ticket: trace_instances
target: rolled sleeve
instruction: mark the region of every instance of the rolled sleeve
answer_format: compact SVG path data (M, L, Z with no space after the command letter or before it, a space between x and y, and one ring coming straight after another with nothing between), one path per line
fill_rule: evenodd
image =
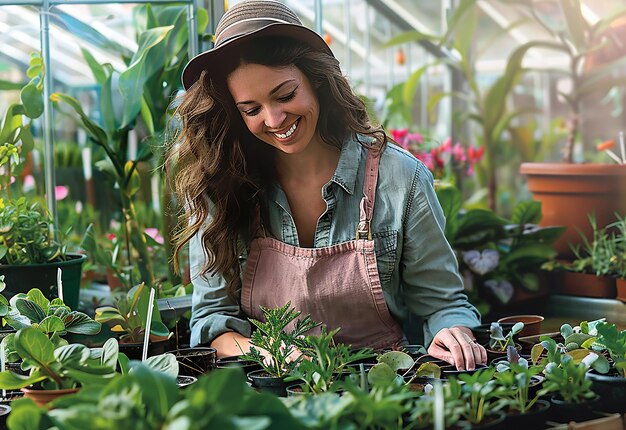
M245 318L237 301L227 294L225 278L218 274L208 275L199 275L207 259L205 250L201 243L202 230L190 240L189 248L190 262L190 273L193 286L192 303L192 314L190 322L191 334L190 343L192 347L203 344L208 344L220 334L231 331L237 332L244 336L249 337L251 333L251 325Z
M410 311L416 315L424 318L424 343L429 344L435 334L442 329L457 326L471 327L480 323L480 314L463 293L463 283L459 274L457 260L444 234L445 226L445 217L434 191L432 174L422 163L418 163L412 188L411 196L407 209L404 228L404 243L401 260L403 288L402 292L404 301Z

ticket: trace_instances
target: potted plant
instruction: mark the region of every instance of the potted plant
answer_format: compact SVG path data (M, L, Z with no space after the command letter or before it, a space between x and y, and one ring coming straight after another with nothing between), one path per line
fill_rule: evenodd
M541 225L566 225L567 230L555 246L562 257L572 258L569 243L575 243L579 240L578 229L589 239L592 232L587 222L587 215L594 210L600 227L610 223L614 213L626 213L626 201L622 198L626 190L626 168L623 164L573 163L574 144L579 138L580 125L583 121L583 104L586 98L593 94L605 95L613 88L626 84L624 77L617 77L612 74L624 59L622 55L597 67L586 67L589 58L610 44L607 29L623 15L623 11L603 17L592 23L583 12L581 0L558 0L557 4L561 10L563 20L556 19L550 14L542 14L542 7L536 2L521 3L527 10L530 17L553 37L542 46L565 56L569 63L569 69L562 72L573 82L568 92L559 90L559 94L572 111L568 123L568 137L563 152L563 163L523 163L519 171L528 178L528 187L536 199L542 202L544 214Z
M36 328L28 327L17 331L13 340L14 350L22 360L22 369L29 372L27 376L8 371L0 372L0 388L5 389L21 389L27 396L32 398L37 404L42 405L59 395L75 393L81 385L90 385L105 384L107 380L114 377L118 358L117 342L113 339L107 341L97 359L93 358L91 350L86 346L79 344L67 344L56 346L46 334Z
M491 325L489 345L485 345L489 361L501 357L506 356L508 347L511 346L517 351L521 351L521 345L515 342L514 336L521 332L524 326L524 323L520 322L515 323L509 332L505 335L502 328L498 322L493 322Z
M541 218L541 206L540 202L526 201L516 205L509 220L489 210L476 208L462 210L461 196L459 190L452 186L442 186L437 189L437 195L446 217L445 235L455 252L464 281L466 291L471 302L480 310L482 315L488 314L492 307L500 308L541 294L541 265L555 256L553 244L563 231L562 227L539 227L537 224Z
M539 366L529 366L528 361L517 356L514 361L499 363L496 368L495 379L496 386L495 393L508 417L505 424L508 428L521 429L544 428L550 403L539 399L539 394L531 389L533 382L533 377L537 376L543 369Z
M261 366L261 370L251 372L248 376L252 381L253 386L282 396L286 395L285 377L291 374L304 358L303 354L309 354L311 346L305 336L312 329L321 324L312 320L309 315L299 319L301 312L292 307L289 301L284 306L277 308L271 308L261 307L265 321L250 319L255 328L250 339L251 346L249 352L243 353L242 358L256 363ZM288 325L293 323L293 328L287 329Z
M302 392L318 394L332 389L334 382L342 377L344 371L349 364L361 361L376 356L371 349L352 350L349 346L341 343L335 345L334 336L341 328L334 329L328 332L326 327L322 327L320 335L307 335L306 340L310 348L306 353L307 357L299 362L298 366L294 367L289 376L285 378L286 382L297 380L302 382L297 386Z
M458 390L461 392L461 398L464 402L465 408L462 409L460 423L467 423L474 428L481 428L481 426L486 426L486 428L492 428L505 420L506 416L500 409L499 402L496 393L497 385L493 379L495 372L495 368L482 369L472 374L463 374L458 376L458 380L463 383L461 384L454 378L448 381L451 384L459 384Z
M594 342L594 346L605 349L608 353L611 359L611 366L605 374L592 370L588 372L587 376L592 382L591 389L600 396L594 407L602 412L611 412L626 413L626 329L620 331L615 324L603 322L597 325L597 336Z
M419 357L415 359L406 353L401 351L390 351L382 354L377 357L377 363L367 371L367 382L372 386L395 384L400 385L404 385L415 391L422 391L428 385L442 377L442 368L439 361L434 361L424 360L425 356Z
M591 240L581 234L580 243L572 247L574 259L569 261L553 260L544 264L544 268L561 273L561 281L558 287L561 293L592 297L615 298L617 293L617 282L620 281L620 292L626 278L626 224L626 214L623 218L617 214L617 220L603 227L598 225L595 215L591 213L588 218L591 229Z
M543 371L545 378L543 385L539 392L540 396L551 395L550 419L557 422L586 421L595 417L592 411L592 402L598 397L591 389L592 381L585 377L592 363L600 356L592 352L585 356L580 362L576 362L572 356L568 354L553 355L552 360L547 363ZM549 339L552 343L556 344L555 340Z
M141 359L145 331L148 314L150 293L143 282L122 295L118 296L114 306L104 306L96 309L95 320L101 323L106 323L110 326L113 333L119 334L120 345L121 349L129 358ZM170 337L171 333L161 320L156 300L152 308L152 317L150 331L150 342L148 351L149 355L156 355L164 353L167 349L167 341Z

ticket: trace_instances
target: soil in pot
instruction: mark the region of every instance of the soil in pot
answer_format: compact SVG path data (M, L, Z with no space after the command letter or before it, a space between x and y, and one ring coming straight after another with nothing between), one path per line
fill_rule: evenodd
M251 382L253 387L260 391L268 392L280 397L287 397L286 385L287 386L283 378L272 376L262 369L249 372L247 375Z
M196 382L197 378L193 376L185 376L179 375L176 380L177 386L180 388L184 388Z
M179 364L179 375L199 377L199 376L208 372L215 367L216 359L216 349L209 347L197 347L195 348L187 348L168 351L169 352L176 356L176 358Z
M142 360L143 343L119 343L119 352L124 353L129 359L136 360ZM166 340L155 342L150 341L148 345L148 350L147 355L148 357L162 354L166 352L170 343L169 339Z

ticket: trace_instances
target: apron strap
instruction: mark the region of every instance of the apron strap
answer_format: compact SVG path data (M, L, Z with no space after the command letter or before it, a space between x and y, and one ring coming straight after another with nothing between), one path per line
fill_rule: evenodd
M252 230L253 234L253 238L261 237L265 238L267 235L264 224L262 219L260 205L258 202L253 210Z
M363 197L360 203L360 219L357 228L356 235L356 239L365 239L372 240L371 223L374 206L380 159L382 152L368 149L368 155L366 161L363 191Z

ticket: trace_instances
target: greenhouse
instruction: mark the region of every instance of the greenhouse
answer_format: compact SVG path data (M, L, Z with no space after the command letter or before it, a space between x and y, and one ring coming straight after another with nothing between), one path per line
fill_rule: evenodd
M626 3L619 0L0 0L0 428L25 429L583 429L626 430Z

